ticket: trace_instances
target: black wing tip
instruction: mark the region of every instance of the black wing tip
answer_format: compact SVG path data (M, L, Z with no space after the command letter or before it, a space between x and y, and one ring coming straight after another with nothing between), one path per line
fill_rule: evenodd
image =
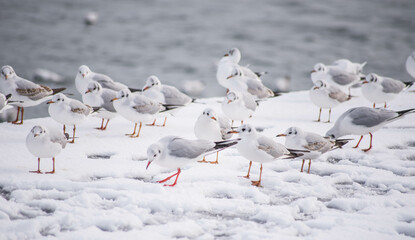
M409 82L403 82L407 88L411 87L414 83L413 81Z
M335 141L335 146L339 148L341 148L349 142L350 141L355 139L338 139L336 140Z
M238 139L233 139L229 140L219 141L215 142L215 144L214 149L216 150L220 149L224 149L232 146L237 144L239 142L240 138L236 138Z
M128 88L131 92L142 92L142 89Z
M266 72L254 72L256 76L257 75L259 78L268 73L269 72L264 71Z
M395 113L398 113L398 117L408 113L415 112L415 108L411 108L413 109L401 110L403 111L398 111Z
M11 92L10 94L8 94L5 96L6 100L10 99L12 96Z
M57 89L52 89L53 92L52 95L56 94L65 90L67 89L65 88L55 88Z

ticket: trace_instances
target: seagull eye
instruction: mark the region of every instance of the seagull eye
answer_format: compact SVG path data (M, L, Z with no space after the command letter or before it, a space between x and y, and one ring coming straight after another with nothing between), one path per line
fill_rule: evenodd
M242 127L242 131L245 131L247 129L243 128Z
M211 114L207 113L207 117L208 116Z
M161 153L160 149L158 152Z
M288 134L292 134L291 130L289 133L288 131Z
M155 157L158 155L156 154L152 155Z

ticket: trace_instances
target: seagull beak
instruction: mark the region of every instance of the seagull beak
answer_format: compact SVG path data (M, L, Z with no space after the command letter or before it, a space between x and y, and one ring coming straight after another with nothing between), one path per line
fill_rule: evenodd
M82 74L82 77L85 78L85 74Z
M86 94L91 92L91 90L89 89L84 93Z
M316 86L312 89L315 90L320 88Z
M233 77L232 75L231 75L226 78L229 79Z
M309 73L313 73L317 71L316 70L313 70Z
M6 81L8 79L8 75L6 73L5 77Z
M148 163L146 167L146 171L147 170L149 166L152 162L153 161L148 161Z
M47 104L50 104L55 103L55 102L51 100L52 101L48 101Z
M145 91L151 87L145 86L142 91L144 92Z
M34 134L34 138L35 137L39 136L39 134Z
M232 102L232 100L228 100L227 104L228 102L228 104Z
M211 119L216 120L218 120L214 117L211 117Z
M229 133L240 133L238 131L232 130L232 131L227 132Z
M280 134L276 135L276 137L284 137L288 135L285 134Z
M230 55L228 53L223 56L226 57Z
M364 84L370 83L366 80L365 80L361 83Z
M119 98L114 98L110 100L112 101L110 102L116 101L114 100L119 100Z

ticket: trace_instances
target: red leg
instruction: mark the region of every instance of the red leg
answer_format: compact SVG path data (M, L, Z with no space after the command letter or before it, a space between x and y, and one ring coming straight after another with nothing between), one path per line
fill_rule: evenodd
M302 161L302 164L300 172L303 172L303 168L305 160L304 158Z
M376 103L373 103L373 108L376 108Z
M18 107L17 110L17 115L15 121L12 122L12 124L17 124L17 123L19 119L20 111L21 107Z
M145 124L148 126L155 126L156 120L155 118L152 124Z
M163 183L169 180L173 177L176 176L176 178L173 184L169 185L165 184L164 186L172 186L172 187L176 185L177 184L177 180L181 172L181 170L179 167L177 173L174 174L160 181L157 182L159 183Z
M231 127L233 127L234 120L232 120L231 123Z
M205 156L204 155L203 160L197 162L204 163L209 163L205 160Z
M311 159L309 159L309 165L307 173L310 173L311 161Z
M42 172L40 170L40 158L38 158L38 170L36 171L30 171L28 172L35 173L41 174Z
M219 150L216 155L216 161L209 162L209 163L214 164L218 164L218 158Z
M164 122L162 126L165 127L167 118L166 116Z
M24 108L25 107L21 107L21 121L18 123L16 124L20 125L23 124Z
M387 103L385 101L384 106L384 108L387 108Z
M101 127L95 128L99 130L104 130L103 126L104 122L104 118L102 118L101 125Z
M242 177L249 179L250 177L250 170L252 165L252 161L250 161L247 175Z
M66 125L63 125L63 132L65 136L66 133Z
M126 134L124 135L131 136L135 135L136 131L137 123L135 123L135 125L134 130L132 134Z
M319 116L317 120L316 121L316 122L320 122L321 115L322 109L321 107L319 111Z
M73 137L71 142L69 143L75 143L75 137L76 125L74 125L73 130Z
M330 107L329 109L329 115L327 123L330 123L331 109Z
M136 136L131 136L131 138L138 138L142 127L142 123L140 121L139 128L138 132Z
M366 152L369 151L372 147L372 141L373 135L370 133L369 132L370 138L370 144L369 148L365 149L362 150Z
M242 119L241 124L242 126L244 122L244 121Z
M363 135L362 135L358 142L356 146L352 148L357 148L359 145L363 137Z
M107 127L110 120L111 119L107 119L107 121L103 129L104 130L106 130Z
M53 170L49 172L46 172L46 174L54 174L55 172L55 158L54 157L52 158L53 164Z
M258 181L252 181L252 185L259 187L263 187L261 185L262 171L263 167L262 169L262 165L261 163L260 172L260 176Z

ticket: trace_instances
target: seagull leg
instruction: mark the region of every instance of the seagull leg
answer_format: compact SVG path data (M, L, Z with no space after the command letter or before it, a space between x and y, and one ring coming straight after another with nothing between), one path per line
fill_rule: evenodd
M164 186L170 186L172 187L176 185L177 181L178 178L181 172L181 170L179 167L177 173L174 174L160 181L156 181L159 183L163 183L169 180L173 177L176 176L175 182L173 184L169 185L165 184Z
M66 125L63 125L63 132L65 136L66 133Z
M127 136L131 136L135 135L136 131L137 123L135 123L135 125L134 130L132 134L124 134Z
M28 171L31 173L36 173L41 174L42 172L40 170L40 158L38 158L38 170L36 171Z
M231 129L233 126L234 120L232 120L231 123Z
M311 159L309 159L309 165L307 173L309 174L310 172L311 163Z
M384 106L384 108L387 108L387 103L385 101Z
M181 172L180 168L178 168L178 172L177 173L176 178L173 184L170 185L166 184L164 186L174 187L177 183L178 178Z
M142 127L142 123L140 122L139 128L138 132L136 136L129 136L132 138L138 138Z
M331 109L330 107L329 109L329 115L327 123L330 123Z
M244 123L243 119L242 121L241 119L241 125L245 124Z
M376 103L373 103L373 108L376 108Z
M357 148L359 145L363 137L363 135L362 135L358 142L356 146L352 148Z
M53 170L49 172L46 172L46 174L54 174L55 172L55 158L54 157L52 158L53 164Z
M110 120L111 119L107 119L107 121L103 129L104 130L106 130L108 124Z
M99 130L104 130L103 126L104 122L104 118L102 118L101 127L95 128Z
M205 156L204 155L203 160L197 162L204 163L209 163L205 160Z
M218 158L219 150L216 155L216 161L212 161L208 163L214 164L218 164Z
M162 127L165 127L167 118L166 116L163 124Z
M15 124L22 125L23 123L24 109L24 108L25 107L21 107L21 121L18 123Z
M316 122L320 122L321 115L322 109L323 108L320 108L319 113L318 121L317 119Z
M370 144L369 148L365 149L361 149L366 152L370 150L372 147L372 140L373 136L369 131L370 139Z
M252 181L252 185L258 187L263 187L261 185L262 171L263 167L262 169L262 165L261 163L260 172L260 176L258 181Z
M19 119L20 111L21 107L18 107L17 110L17 115L15 121L12 122L12 124L17 124L17 123Z
M148 126L155 126L156 120L155 118L152 124L145 124Z
M249 179L250 177L250 171L252 163L252 161L250 161L249 166L248 172L246 176L242 176L245 178Z
M75 143L75 137L76 125L74 125L73 130L73 137L71 142L69 143Z
M300 172L303 172L303 168L305 161L305 159L303 159L302 162L302 164Z

